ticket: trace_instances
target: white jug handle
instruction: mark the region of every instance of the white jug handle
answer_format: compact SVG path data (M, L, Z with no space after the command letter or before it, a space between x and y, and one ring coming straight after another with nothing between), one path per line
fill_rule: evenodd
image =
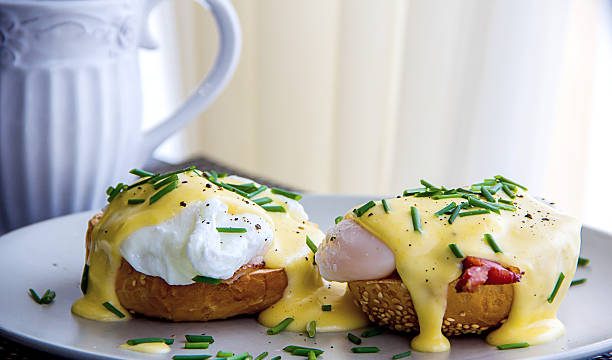
M194 119L215 100L233 75L237 65L241 48L241 32L238 17L231 3L227 0L195 0L201 5L212 12L219 31L219 51L212 69L195 91L171 116L159 125L144 134L141 151L143 163L149 157L158 146L172 134ZM157 45L145 28L141 42L142 47L153 48ZM160 0L151 0L145 13L157 4Z

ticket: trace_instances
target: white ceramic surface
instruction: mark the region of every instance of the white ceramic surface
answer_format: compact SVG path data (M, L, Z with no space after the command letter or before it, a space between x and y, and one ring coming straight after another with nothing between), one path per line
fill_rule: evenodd
M141 92L138 47L154 48L155 44L146 28L149 13L160 0L0 0L0 233L43 219L102 206L105 185L118 182L120 176L132 167L141 165L162 141L193 119L215 99L233 74L239 57L241 40L238 18L229 0L196 0L205 8L210 9L216 21L220 38L219 54L212 70L189 98L169 119L147 133L141 133Z
M118 323L102 323L79 318L70 313L70 305L80 294L79 284L83 264L85 223L92 213L80 213L47 221L18 230L0 238L0 275L3 288L0 298L0 332L18 341L40 349L75 358L88 357L106 359L169 359L172 354L186 354L215 353L220 349L238 352L248 351L257 354L265 350L274 355L284 355L281 348L289 344L318 347L327 351L320 359L389 359L391 355L408 350L409 338L401 335L387 334L364 340L363 345L379 346L383 351L375 355L353 355L349 350L353 345L347 341L345 333L318 334L315 340L306 338L302 335L285 332L275 336L267 336L264 329L254 319L246 318L206 323L170 323L142 319ZM479 338L466 338L452 339L452 352L435 354L413 353L412 359L542 359L581 358L612 349L612 308L608 305L612 295L610 283L612 264L609 257L612 252L612 236L586 227L583 231L583 255L591 259L591 266L579 270L577 276L589 278L586 284L572 288L560 311L560 317L567 327L567 335L554 343L516 350L500 351L487 345ZM357 203L364 202L369 198L345 196L304 196L303 203L312 219L325 227L330 226L336 216ZM119 349L118 345L130 337L175 336L177 340L171 354L162 356L145 355ZM180 350L183 334L203 332L213 335L216 341L208 351ZM26 290L31 287L41 291L50 287L57 292L56 302L49 306L39 306L29 299Z

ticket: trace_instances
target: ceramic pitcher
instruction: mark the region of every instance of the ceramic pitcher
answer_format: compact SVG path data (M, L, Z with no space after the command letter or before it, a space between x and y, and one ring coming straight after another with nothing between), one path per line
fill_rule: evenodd
M218 28L220 39L219 51L213 68L196 90L174 114L159 126L145 133L141 129L141 88L139 76L138 49L156 47L147 29L147 17L159 0L0 0L0 233L40 220L64 214L103 206L105 188L121 179L125 180L126 172L132 167L142 165L160 143L199 114L216 98L235 70L241 46L240 28L236 14L228 0L196 0L212 12Z

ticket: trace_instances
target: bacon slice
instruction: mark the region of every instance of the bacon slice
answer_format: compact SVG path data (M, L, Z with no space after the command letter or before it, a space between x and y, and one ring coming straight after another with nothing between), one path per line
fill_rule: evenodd
M509 284L519 282L522 274L518 268L510 266L505 267L498 263L493 261L471 256L467 256L462 262L463 268L463 272L456 284L456 288L457 292L474 292L481 285L494 285Z

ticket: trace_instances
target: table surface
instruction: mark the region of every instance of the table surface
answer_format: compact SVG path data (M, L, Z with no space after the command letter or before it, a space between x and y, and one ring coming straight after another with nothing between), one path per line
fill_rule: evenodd
M167 171L184 167L194 165L201 169L206 169L215 170L219 172L227 172L231 174L238 174L242 176L251 178L261 183L277 185L272 181L258 177L254 177L232 169L223 165L205 158L196 158L180 164L173 165L157 161L150 162L146 169L153 169L157 171ZM48 353L38 351L8 339L4 337L0 336L0 359L15 360L43 359L54 360L59 360L65 358L52 355ZM593 360L612 360L612 348L605 353L591 358Z

